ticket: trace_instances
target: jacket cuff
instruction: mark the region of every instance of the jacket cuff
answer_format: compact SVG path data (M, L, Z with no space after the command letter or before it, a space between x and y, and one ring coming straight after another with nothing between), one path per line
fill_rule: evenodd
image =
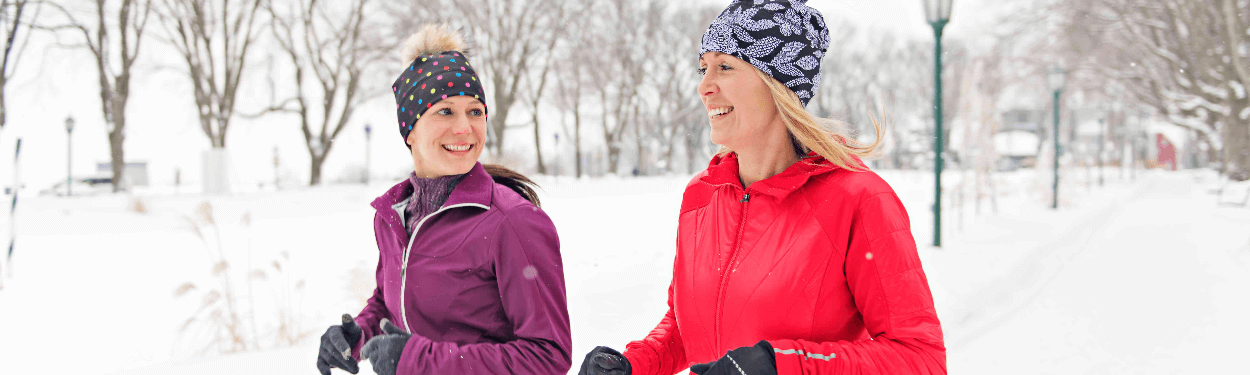
M628 361L631 368L631 375L638 375L649 374L651 368L649 363L639 351L640 350L627 350L627 351L622 354L626 359Z
M768 340L767 342L772 348L774 358L778 375L797 374L805 374L804 363L804 352L802 347L798 345L792 340Z
M357 325L361 330L361 334L360 339L356 342L352 348L352 357L358 362L362 360L360 352L366 342L373 337L371 326L367 325L365 321L359 317L354 319Z
M433 341L418 334L412 333L405 344L396 366L396 374L410 374L433 373L440 373L437 371L431 372L431 368L435 365L437 356L428 355L428 351L432 349ZM417 361L423 361L424 363L416 362Z

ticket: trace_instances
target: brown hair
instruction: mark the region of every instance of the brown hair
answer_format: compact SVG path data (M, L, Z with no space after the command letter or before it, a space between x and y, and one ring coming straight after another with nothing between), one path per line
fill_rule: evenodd
M869 117L878 136L872 144L859 141L851 136L846 123L836 120L817 117L806 111L796 94L782 83L756 68L753 69L769 89L782 121L785 125L797 154L801 157L813 151L837 167L855 171L864 171L867 167L855 161L856 158L862 159L875 156L882 141L883 127L873 116ZM723 155L732 151L722 146L719 153Z
M500 165L490 164L483 164L484 169L490 174L495 183L506 186L520 195L528 201L541 208L541 204L535 189L539 187L537 184L522 174Z

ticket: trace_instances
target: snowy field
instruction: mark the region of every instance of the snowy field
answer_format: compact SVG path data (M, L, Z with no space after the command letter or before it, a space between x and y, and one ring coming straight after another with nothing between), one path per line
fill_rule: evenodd
M377 259L369 202L389 186L381 183L370 186L335 186L279 192L246 192L223 198L149 191L130 196L60 197L25 196L20 206L12 277L4 278L0 298L0 352L5 374L313 374L318 336L344 312L357 313L372 289L372 275ZM1138 172L1135 178L1111 169L1101 189L1084 169L1065 175L1060 211L1049 210L1048 182L1033 170L997 175L997 202L944 200L944 247L932 248L932 175L921 172L882 171L906 204L947 339L949 368L951 374L1096 374L1245 373L1244 355L1250 347L1250 208L1216 205L1216 176L1203 172ZM689 176L586 180L541 178L543 206L560 231L573 329L575 367L596 344L623 349L626 342L643 337L664 314L681 191ZM217 332L229 320L243 342L233 343ZM957 191L959 172L946 175L948 191ZM239 354L217 355L221 347L247 349Z

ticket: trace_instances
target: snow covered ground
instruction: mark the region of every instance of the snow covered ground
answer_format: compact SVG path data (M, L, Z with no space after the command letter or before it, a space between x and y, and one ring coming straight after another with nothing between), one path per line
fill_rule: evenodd
M248 192L224 198L150 191L133 196L23 197L17 227L19 237L11 277L4 279L0 297L0 353L6 374L65 373L118 374L313 374L317 336L343 312L357 312L370 292L376 257L369 201L388 186L335 186L279 192ZM1102 189L1084 169L1065 174L1060 211L1049 210L1048 183L1031 170L998 175L996 211L988 200L956 206L960 174L945 175L951 200L944 200L943 248L932 248L932 175L921 172L882 171L907 206L947 339L950 373L1226 373L1243 371L1240 355L1250 351L1250 297L1250 208L1216 205L1215 176L1204 172L1139 172L1134 180L1111 170ZM542 178L543 204L561 234L574 338L574 365L596 344L617 347L646 334L664 313L680 194L688 176L584 180ZM197 312L205 301L234 301L245 353L217 356L211 313ZM219 319L230 320L228 307Z

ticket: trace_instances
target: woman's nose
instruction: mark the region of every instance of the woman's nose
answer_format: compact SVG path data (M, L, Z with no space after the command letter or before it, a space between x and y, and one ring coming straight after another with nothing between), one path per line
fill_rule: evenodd
M705 99L716 92L716 88L711 79L713 72L708 72L707 74L703 75L697 89L698 89L701 98Z
M467 116L459 116L452 129L453 133L457 135L466 134L471 133L472 129L469 123Z

